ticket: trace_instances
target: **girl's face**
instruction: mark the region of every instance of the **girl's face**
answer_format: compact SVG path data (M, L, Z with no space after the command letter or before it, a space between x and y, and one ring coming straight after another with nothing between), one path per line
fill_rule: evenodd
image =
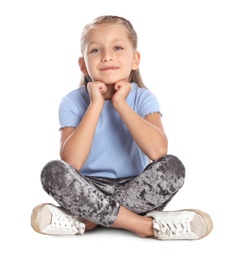
M86 37L84 53L83 54L83 58L80 58L80 66L81 70L85 75L89 75L93 81L101 81L108 85L113 84L119 81L124 80L128 81L131 70L135 70L138 68L140 60L140 55L138 51L134 50L130 41L128 38L127 33L123 26L119 24L101 24L91 29Z

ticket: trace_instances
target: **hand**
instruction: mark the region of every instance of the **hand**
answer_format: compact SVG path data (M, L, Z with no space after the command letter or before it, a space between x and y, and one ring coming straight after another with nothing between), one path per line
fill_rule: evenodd
M115 83L114 88L116 92L114 94L112 98L112 103L115 108L116 108L116 105L120 102L126 101L126 99L130 92L132 88L132 86L129 82L125 81L118 81L120 82Z
M90 82L87 84L87 88L89 95L91 103L94 103L101 102L103 105L105 100L104 94L105 94L107 90L107 86L102 82L98 81L93 81L95 82Z

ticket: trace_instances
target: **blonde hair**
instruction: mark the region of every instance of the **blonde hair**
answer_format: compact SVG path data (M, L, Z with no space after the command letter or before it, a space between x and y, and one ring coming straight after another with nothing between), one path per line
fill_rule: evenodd
M137 33L136 32L131 22L124 18L119 16L105 15L106 16L102 16L98 17L84 27L81 37L80 41L80 45L82 54L83 54L85 47L85 45L86 37L90 29L95 27L96 26L104 23L111 24L119 24L123 25L127 32L127 35L132 45L135 50L137 49L138 41ZM140 72L139 68L131 71L129 79L130 82L135 82L138 86L142 88L146 88L145 84L143 82ZM84 85L87 86L87 83L92 81L89 75L86 75L82 74L80 84L80 86Z

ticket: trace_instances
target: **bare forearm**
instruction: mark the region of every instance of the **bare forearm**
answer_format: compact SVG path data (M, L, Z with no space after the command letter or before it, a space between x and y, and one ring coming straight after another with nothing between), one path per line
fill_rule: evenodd
M78 126L72 134L67 138L62 146L60 154L62 159L74 167L78 170L80 170L85 162L87 158L91 148L94 135L98 121L102 108L103 107L91 104L88 108L83 118Z
M138 115L127 103L125 100L115 104L117 111L129 130L130 133L139 147L151 160L155 160L167 154L167 148L168 144L166 136L159 128Z

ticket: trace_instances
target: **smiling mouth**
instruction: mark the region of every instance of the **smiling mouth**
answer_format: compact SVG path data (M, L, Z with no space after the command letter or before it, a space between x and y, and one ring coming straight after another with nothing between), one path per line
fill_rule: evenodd
M117 67L112 66L112 68L110 65L109 67L105 67L100 69L102 71L116 70L119 68Z

